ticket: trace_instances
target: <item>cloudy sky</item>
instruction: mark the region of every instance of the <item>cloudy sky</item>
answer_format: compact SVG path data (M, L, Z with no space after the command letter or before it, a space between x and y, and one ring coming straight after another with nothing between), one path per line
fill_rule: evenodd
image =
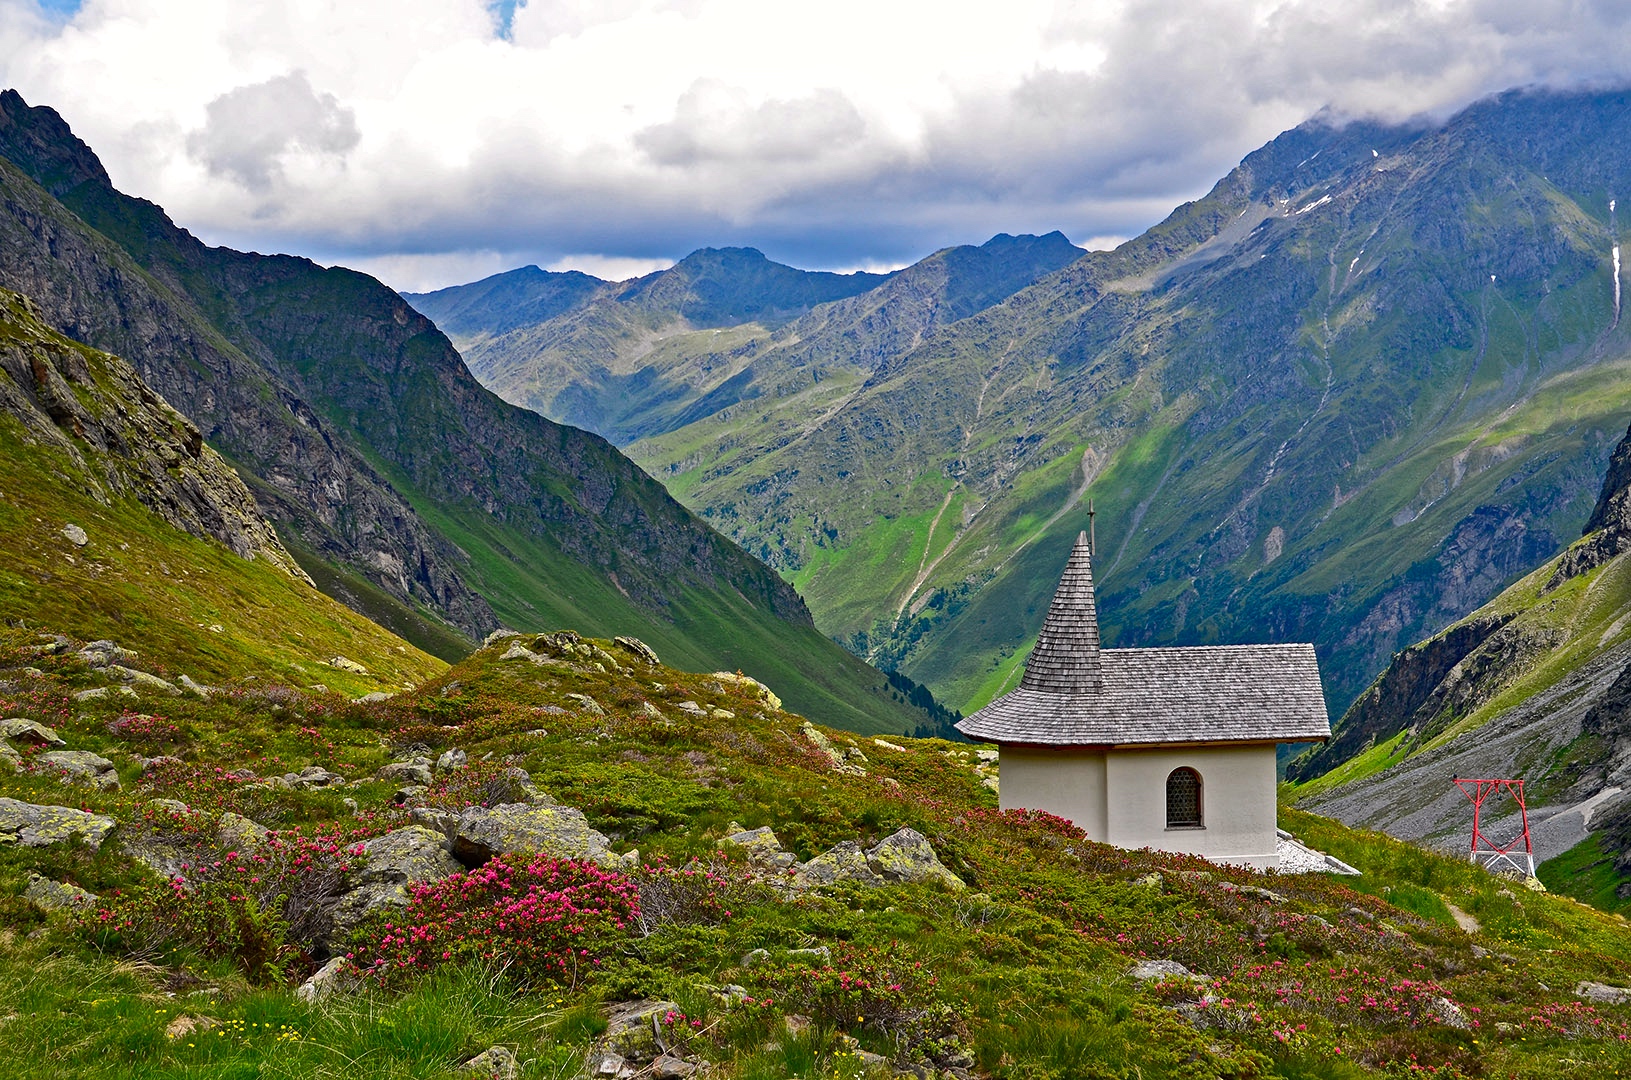
M163 204L178 222L212 242L359 266L406 290L450 284L529 262L623 277L664 265L700 245L749 244L796 266L843 269L899 266L946 244L982 241L994 233L1062 230L1077 243L1098 247L1136 233L1207 188L1247 152L1318 111L1399 119L1442 113L1506 86L1631 79L1631 6L1620 0L1002 0L529 0L0 0L0 83L59 110L103 158L118 187Z

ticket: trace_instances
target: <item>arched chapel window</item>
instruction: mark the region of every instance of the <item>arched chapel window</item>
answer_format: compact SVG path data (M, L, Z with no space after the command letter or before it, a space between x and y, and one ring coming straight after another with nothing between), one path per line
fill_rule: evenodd
M1167 814L1167 828L1202 827L1202 803L1201 778L1195 769L1183 767L1171 771L1166 782Z

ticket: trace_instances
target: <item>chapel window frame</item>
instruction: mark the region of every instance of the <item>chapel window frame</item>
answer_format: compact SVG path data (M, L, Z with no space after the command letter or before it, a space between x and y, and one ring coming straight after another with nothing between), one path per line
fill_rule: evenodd
M1198 770L1187 766L1182 766L1171 771L1166 778L1166 829L1171 830L1185 830L1204 829L1204 783Z

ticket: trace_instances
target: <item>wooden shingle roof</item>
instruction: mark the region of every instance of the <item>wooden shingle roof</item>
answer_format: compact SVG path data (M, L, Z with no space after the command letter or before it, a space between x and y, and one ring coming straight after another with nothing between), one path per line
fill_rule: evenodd
M1085 536L1078 538L1019 688L956 724L967 737L989 742L1063 746L1233 742L1295 742L1329 738L1330 730L1314 649L1310 644L1248 645L1122 649L1100 649L1088 546Z

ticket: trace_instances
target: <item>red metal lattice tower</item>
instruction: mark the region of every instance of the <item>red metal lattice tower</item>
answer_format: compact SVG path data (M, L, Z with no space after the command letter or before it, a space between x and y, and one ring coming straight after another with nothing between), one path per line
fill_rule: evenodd
M1531 878L1536 874L1522 780L1454 778L1454 782L1472 802L1474 810L1470 860L1492 871L1503 863ZM1491 840L1483 833L1481 815L1485 803L1503 792L1510 795L1518 806L1522 828L1521 833L1503 846ZM1520 843L1523 864L1518 861Z

